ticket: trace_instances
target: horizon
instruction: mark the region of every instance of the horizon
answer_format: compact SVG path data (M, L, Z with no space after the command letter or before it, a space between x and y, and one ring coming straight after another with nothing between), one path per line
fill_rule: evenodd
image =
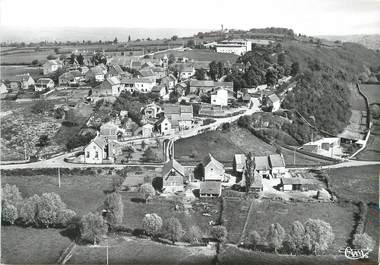
M219 30L223 24L225 28L247 30L254 28L278 27L291 29L295 32L311 36L335 36L380 34L380 1L374 0L312 0L308 1L298 0L278 0L256 1L235 0L232 6L227 0L212 0L206 1L194 0L191 5L182 10L174 0L164 0L158 1L148 0L142 11L138 12L141 8L140 4L136 2L117 0L108 0L105 6L98 1L82 0L67 0L61 5L53 3L62 3L57 1L37 0L0 0L0 26L4 40L12 40L12 34L16 36L19 31L24 31L25 39L32 38L38 39L43 32L37 32L52 29L59 31L70 28L74 28L88 33L95 29L107 29L128 30L139 29L150 30L154 35L154 31L166 30L173 31L182 31L188 36L190 31L194 34L199 30ZM6 32L10 28L13 32ZM51 36L56 39L60 36Z

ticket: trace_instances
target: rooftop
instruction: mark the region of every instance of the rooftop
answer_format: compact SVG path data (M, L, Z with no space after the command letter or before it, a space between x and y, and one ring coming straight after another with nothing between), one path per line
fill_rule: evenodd
M219 181L205 181L200 183L200 193L203 194L219 194L221 190L221 182Z

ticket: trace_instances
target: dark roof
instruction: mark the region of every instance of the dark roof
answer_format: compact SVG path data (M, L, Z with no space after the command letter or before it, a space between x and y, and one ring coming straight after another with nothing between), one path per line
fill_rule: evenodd
M143 68L145 69L141 69L140 68L139 73L144 77L154 76L155 75L152 69L148 68Z
M53 80L49 78L41 78L36 82L37 86L39 84L43 84L45 85L51 82L53 82Z
M99 146L100 148L104 148L105 147L107 143L104 137L100 136L95 137L92 141L93 142Z
M200 183L200 193L203 194L220 194L221 188L221 181L206 181Z
M281 184L284 185L299 185L312 184L316 184L319 182L313 179L309 179L298 177L294 177L296 178L281 178Z
M208 164L212 163L218 168L223 169L224 167L224 166L221 162L217 161L210 153L204 158L203 163L203 164L205 168Z
M255 158L254 156L255 169L258 170L269 170L270 168L268 158L267 156L256 156Z
M185 168L178 162L174 159L171 160L165 164L162 170L162 177L165 177L172 169L178 172L180 175L185 176Z

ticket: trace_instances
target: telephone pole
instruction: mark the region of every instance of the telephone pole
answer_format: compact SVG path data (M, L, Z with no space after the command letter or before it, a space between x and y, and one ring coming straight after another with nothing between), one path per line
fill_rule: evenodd
M58 168L58 183L59 189L61 187L61 183L60 174L60 168Z

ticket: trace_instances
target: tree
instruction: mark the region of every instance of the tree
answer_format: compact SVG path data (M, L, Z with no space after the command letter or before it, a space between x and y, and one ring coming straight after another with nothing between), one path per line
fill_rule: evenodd
M12 185L6 184L5 185L2 189L1 193L1 197L2 203L7 203L16 207L17 208L19 208L21 205L23 200L20 192L16 185Z
M41 135L39 138L39 140L37 144L35 145L39 147L44 147L48 145L49 143L49 139L48 135L44 134L45 135Z
M285 231L283 227L278 223L274 224L271 224L268 231L267 238L267 239L269 246L273 248L276 253L277 253L277 250L282 247L284 238L285 238Z
M174 63L176 59L174 55L175 54L170 53L172 54L169 54L168 60L168 64L170 64Z
M51 102L47 100L38 100L40 101L36 101L31 107L31 112L37 114L42 114L53 110L54 108L54 104Z
M54 55L48 55L47 58L49 60L54 60L58 58Z
M192 244L199 244L202 239L202 232L198 225L194 225L190 227L188 232L185 234L185 238Z
M36 66L37 65L40 63L39 60L35 59L32 61L32 65Z
M316 255L325 251L326 251L333 241L335 236L329 223L323 221L318 219L308 219L304 225L305 229L305 243L307 250L308 250Z
M103 217L100 215L93 213L87 213L89 214L83 216L81 220L80 230L81 236L82 239L87 241L89 242L93 242L94 246L97 242L99 242L101 238L107 231L106 223L104 221Z
M203 181L204 177L204 167L202 163L199 163L194 169L194 178L199 180L202 181Z
M9 202L6 202L2 203L1 215L1 219L3 223L9 224L13 225L15 221L18 217L18 213L17 209L14 205L7 203Z
M283 66L285 65L285 55L284 53L280 53L277 58L277 63L278 65Z
M252 231L249 235L249 243L252 245L253 249L256 249L257 245L261 242L261 238L260 234L256 231Z
M76 215L76 214L73 210L69 209L63 209L59 211L57 215L57 225L64 227L66 227L71 223L73 219Z
M25 200L20 210L20 216L22 220L25 225L37 225L38 205L40 202L41 198L37 195L36 194L32 196Z
M300 66L298 62L293 62L291 66L291 74L292 76L296 76L299 72L300 70Z
M155 161L156 159L156 155L153 150L149 147L144 151L143 157L143 161L148 162Z
M155 195L155 191L154 187L150 184L148 183L144 183L146 184L141 185L139 190L143 195L146 201L147 201Z
M201 69L197 69L195 73L195 78L198 80L205 80L205 75L207 74L206 69L205 71L202 67Z
M362 234L356 234L354 235L353 246L357 249L364 249L373 250L375 245L375 242L368 234L364 233Z
M182 225L178 219L174 217L171 217L165 222L163 230L165 235L168 239L172 241L173 244L180 239L183 233L182 226Z
M219 242L224 242L227 238L227 231L226 227L219 225L217 226L213 226L211 232L211 236L217 240Z
M142 221L142 225L147 234L153 237L157 237L162 227L162 221L161 217L154 213L150 214L146 214Z
M55 49L54 47L54 51L57 55L59 52L59 48L57 46Z
M177 35L173 35L171 38L171 40L175 41L179 38L178 37Z
M107 195L107 196L104 202L104 206L106 211L107 211L106 215L106 219L108 223L112 226L123 224L122 223L124 213L123 209L124 207L120 193L116 192L112 193Z
M209 66L210 70L209 71L210 77L214 80L216 80L218 76L218 66L216 62L215 61L211 61L213 62L210 62Z
M78 58L76 58L79 65L83 65L84 63L84 58L82 54L81 53L76 57Z
M301 222L297 221L296 221L292 224L291 228L290 232L289 232L287 241L289 249L292 251L293 251L298 254L299 253L303 250L304 246L305 234L305 229Z
M115 44L119 43L118 42L118 40L116 36L113 42Z
M193 39L189 39L191 40L188 40L185 46L187 47L194 48L195 46L195 41Z
M38 206L37 220L38 224L36 225L43 227L47 227L57 224L57 220L58 212L62 210L66 209L66 206L62 201L59 195L55 193L45 193L39 198L41 199L38 203L37 208Z
M129 34L128 38L128 42L132 41L131 40L131 36Z

